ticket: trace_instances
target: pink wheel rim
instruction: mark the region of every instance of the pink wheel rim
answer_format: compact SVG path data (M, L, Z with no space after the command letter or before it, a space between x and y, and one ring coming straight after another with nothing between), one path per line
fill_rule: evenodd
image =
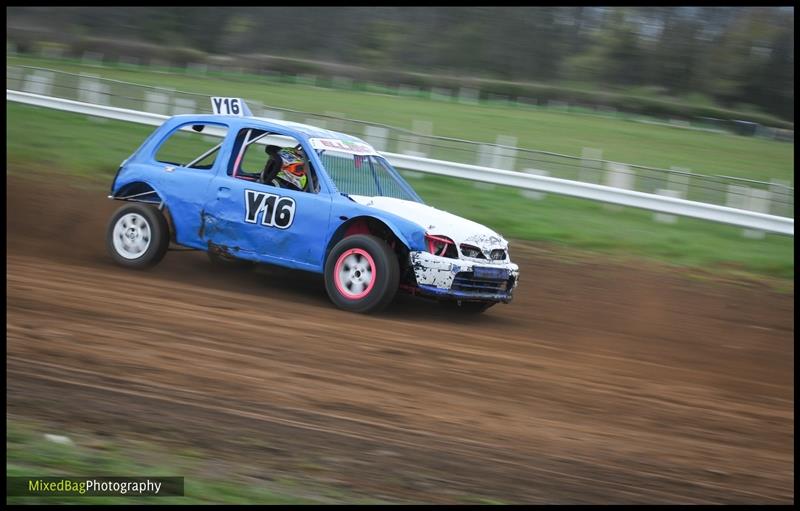
M353 248L346 251L340 255L335 265L333 275L334 282L340 295L347 299L358 300L367 296L375 285L376 273L374 261L370 254L361 248Z

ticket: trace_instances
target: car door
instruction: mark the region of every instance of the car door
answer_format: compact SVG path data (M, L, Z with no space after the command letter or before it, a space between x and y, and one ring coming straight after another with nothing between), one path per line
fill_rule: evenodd
M328 229L331 206L331 196L322 186L319 193L298 191L259 183L251 177L228 175L227 171L220 171L212 180L208 195L210 199L205 205L202 230L204 239L212 249L226 252L231 255L313 271L321 271L325 252L325 239ZM236 158L238 148L234 147L230 158Z

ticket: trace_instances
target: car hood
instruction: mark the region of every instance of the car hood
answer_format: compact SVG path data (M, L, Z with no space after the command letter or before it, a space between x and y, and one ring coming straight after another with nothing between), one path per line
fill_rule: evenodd
M449 237L457 244L465 243L476 246L485 252L498 248L507 249L508 243L502 236L483 225L449 213L417 202L387 197L370 197L351 195L350 197L357 203L391 213L418 224L426 232L433 235L440 235Z

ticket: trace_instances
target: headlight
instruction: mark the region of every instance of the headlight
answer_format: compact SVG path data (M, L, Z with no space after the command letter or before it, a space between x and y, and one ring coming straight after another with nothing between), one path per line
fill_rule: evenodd
M463 244L459 247L461 248L461 252L465 257L474 258L482 258L483 254L477 247L471 245Z
M437 256L457 258L457 254L455 244L452 240L446 237L437 235L425 234L426 245L429 252Z
M506 251L502 249L495 249L491 251L490 256L492 260L505 260L506 258Z

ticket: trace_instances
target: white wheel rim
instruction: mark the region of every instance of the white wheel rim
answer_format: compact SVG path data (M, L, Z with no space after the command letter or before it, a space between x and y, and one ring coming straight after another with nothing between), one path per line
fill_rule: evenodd
M359 296L370 287L373 277L373 273L372 268L366 258L357 253L352 253L344 258L340 266L338 275L339 281L351 295L355 295Z
M116 222L113 233L113 244L116 251L121 257L128 259L136 259L142 256L147 250L150 244L152 236L150 226L144 217L136 213L129 213L120 217Z

